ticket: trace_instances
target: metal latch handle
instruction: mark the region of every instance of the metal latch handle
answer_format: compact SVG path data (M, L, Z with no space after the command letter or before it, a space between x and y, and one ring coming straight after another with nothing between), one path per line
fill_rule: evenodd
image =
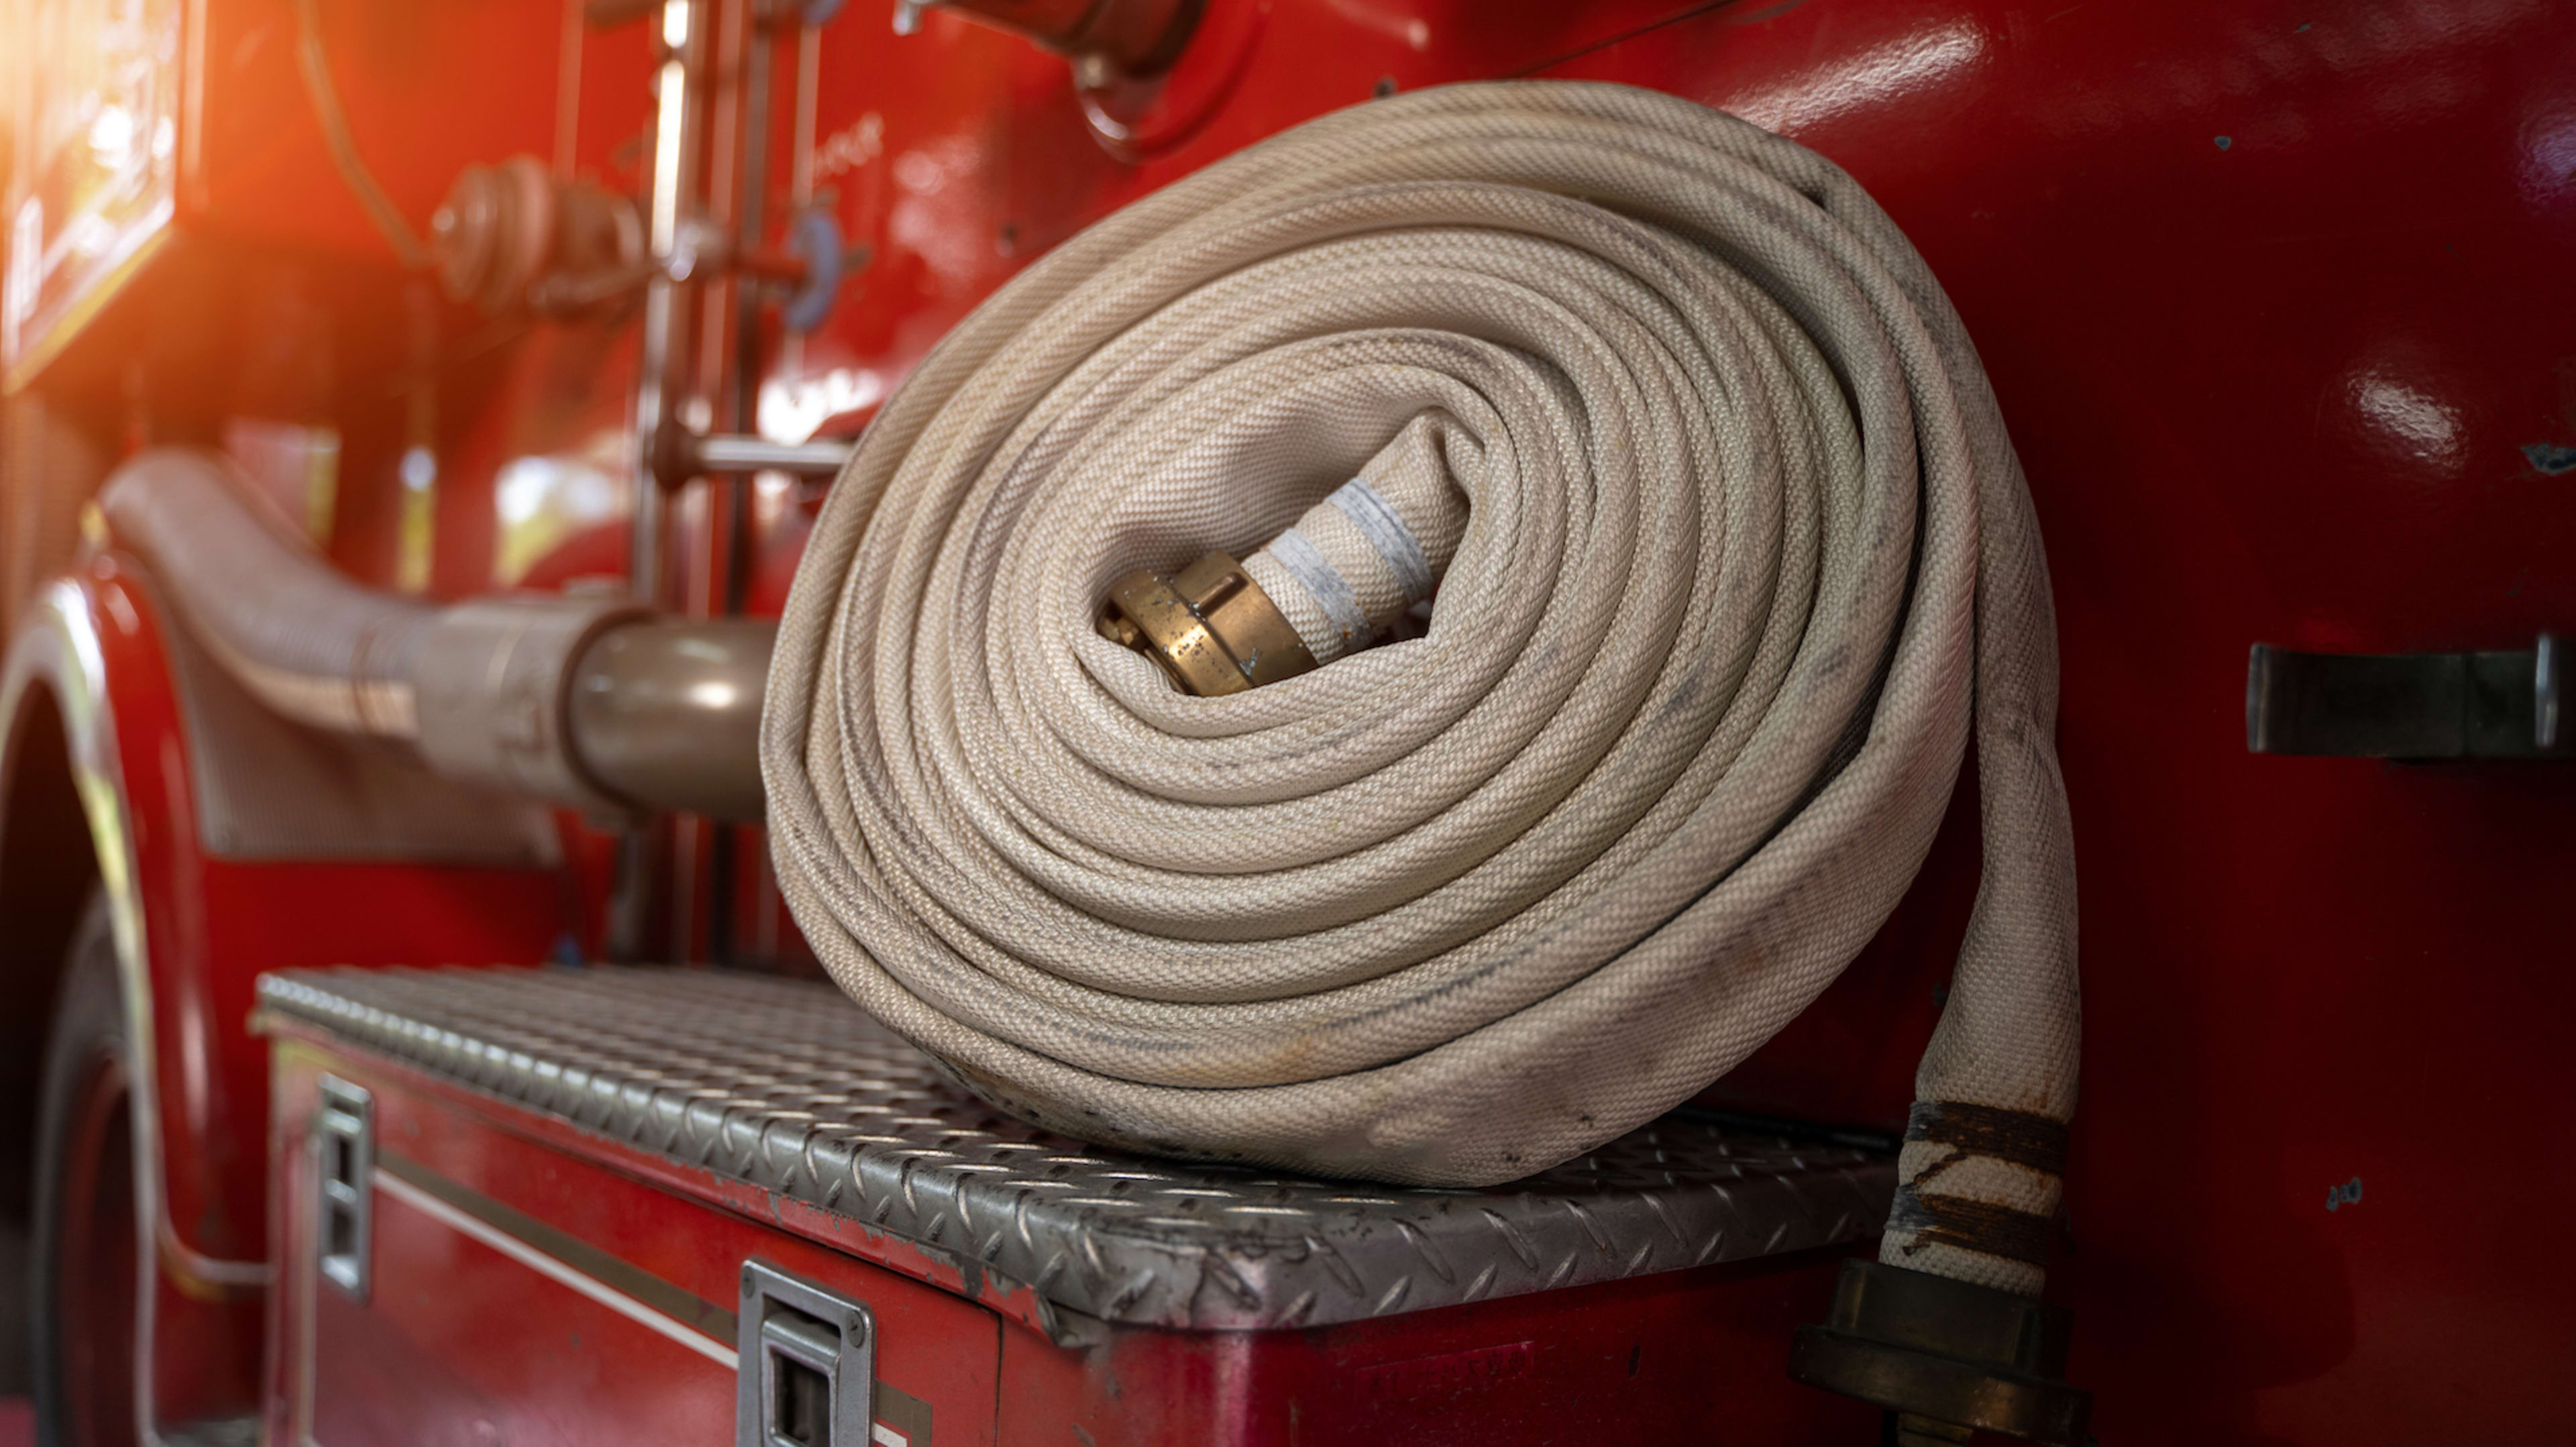
M2564 642L2544 632L2531 650L2381 655L2307 653L2257 644L2250 653L2247 693L2248 750L2264 754L2406 759L2576 759L2576 740L2562 722L2567 661Z

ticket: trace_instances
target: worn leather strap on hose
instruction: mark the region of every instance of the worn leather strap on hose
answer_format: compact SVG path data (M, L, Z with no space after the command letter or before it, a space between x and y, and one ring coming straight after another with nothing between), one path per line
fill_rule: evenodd
M1855 181L1801 146L1684 101L1615 86L1510 82L1426 91L1329 116L1213 166L1075 236L985 303L924 361L870 429L821 514L786 609L764 719L763 759L780 880L805 934L847 991L1002 1107L1076 1135L1168 1153L1416 1183L1485 1184L1527 1175L1629 1129L1701 1090L1812 1001L1885 920L1927 851L1973 732L1985 821L1984 881L1943 1019L1919 1075L1925 1102L2062 1124L2075 1104L2077 1022L2072 851L2052 737L2057 670L2042 555L2025 484L1968 336L1925 264ZM1189 698L1093 626L1105 586L1125 572L1260 548L1404 436L1428 440L1470 509L1427 632L1231 698ZM2007 1132L1915 1136L1887 1260L2004 1287L2037 1288L2028 1227L2054 1211L2057 1167Z

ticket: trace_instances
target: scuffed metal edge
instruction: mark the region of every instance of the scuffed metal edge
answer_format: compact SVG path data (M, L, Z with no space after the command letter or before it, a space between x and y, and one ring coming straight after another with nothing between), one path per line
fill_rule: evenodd
M969 1297L1031 1290L1037 1323L1078 1339L1087 1321L1195 1329L1270 1329L1320 1326L1842 1244L1875 1234L1894 1182L1887 1160L1838 1147L1747 1156L1726 1176L1674 1179L1655 1189L1563 1193L1427 1191L1354 1184L1329 1200L1349 1203L1346 1223L1323 1222L1305 1209L1279 1208L1285 1230L1210 1232L1205 1242L1057 1208L1028 1174L919 1140L866 1133L848 1125L786 1119L762 1100L705 1098L616 1072L544 1058L366 1003L345 992L387 972L271 974L259 982L263 1009L669 1161L726 1177L957 1263ZM1254 1185L1240 1174L1093 1153L1102 1170L1164 1180ZM1058 1146L997 1141L989 1149L1060 1157Z

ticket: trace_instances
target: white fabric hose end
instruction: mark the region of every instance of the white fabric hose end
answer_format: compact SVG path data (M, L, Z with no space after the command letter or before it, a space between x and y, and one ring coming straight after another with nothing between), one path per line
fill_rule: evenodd
M1902 233L1851 178L1804 147L1675 97L1607 85L1523 81L1422 90L1322 118L1199 171L1058 246L965 319L888 401L819 514L780 625L761 748L779 881L808 940L849 994L1002 1106L1099 1142L1332 1175L1468 1187L1527 1177L1657 1117L1728 1071L1815 999L1882 925L1928 852L1972 738L1984 800L1984 885L1918 1094L2065 1122L2076 1075L2073 851L2052 749L2057 674L2046 576L2028 494L1966 329ZM1173 569L1214 549L1241 558L1326 666L1232 697L1189 697L1093 626L1103 588L1127 571ZM2025 1168L1947 1114L1903 1158L1916 1209L1889 1239L1906 1266L1967 1275L2023 1243L1979 1234L1973 1204L2048 1205L1986 1176ZM1424 636L1357 652L1420 594L1427 573L1439 594Z
M1449 474L1445 448L1451 429L1445 417L1416 419L1370 464L1244 563L1247 573L1288 619L1321 665L1368 646L1391 631L1415 605L1429 602L1467 527L1467 496Z
M2055 1236L2068 1139L2065 1123L2028 1111L1962 1102L1923 1100L1913 1106L1899 1161L1900 1184L1881 1248L1881 1262L2037 1296Z

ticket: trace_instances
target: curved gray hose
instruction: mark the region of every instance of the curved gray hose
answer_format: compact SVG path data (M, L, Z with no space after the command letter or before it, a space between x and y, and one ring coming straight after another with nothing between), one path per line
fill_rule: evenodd
M762 739L779 875L799 923L844 988L1002 1107L1079 1136L1165 1152L1407 1182L1476 1185L1526 1176L1653 1118L1727 1071L1819 994L1889 915L1928 849L1973 730L1985 804L1985 880L1942 1023L1926 1058L1887 1259L2002 1287L2036 1289L2077 1073L2073 849L2051 742L2057 675L2044 564L2024 482L1967 333L1922 261L1857 183L1805 148L1698 105L1617 86L1513 82L1431 90L1325 117L1196 174L1074 238L984 304L923 363L873 425L818 520L783 619ZM1427 632L1233 698L1186 698L1092 626L1102 589L1121 572L1262 545L1427 418L1470 513Z
M480 598L441 607L357 586L267 513L219 455L158 449L127 462L101 492L100 505L117 540L139 553L193 635L235 681L277 713L311 727L409 744L436 771L606 815L639 807L674 808L751 822L762 816L755 729L773 631L761 621L651 619L624 600L535 594Z
M349 581L243 494L246 484L228 474L226 463L208 454L170 449L145 452L120 468L100 494L100 506L115 534L151 562L156 580L177 600L201 642L244 688L286 718L333 731L411 741L420 733L413 677L425 637L440 613L434 606L368 589Z

